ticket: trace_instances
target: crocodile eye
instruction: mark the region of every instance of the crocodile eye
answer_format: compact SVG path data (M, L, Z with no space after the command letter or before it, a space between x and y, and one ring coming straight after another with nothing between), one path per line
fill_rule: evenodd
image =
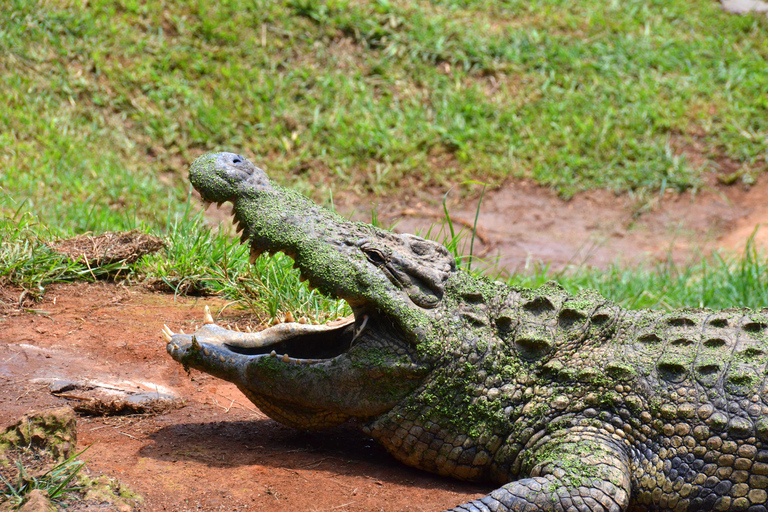
M380 266L386 264L386 258L384 254L380 251L376 249L370 248L362 248L363 251L368 260L375 265Z

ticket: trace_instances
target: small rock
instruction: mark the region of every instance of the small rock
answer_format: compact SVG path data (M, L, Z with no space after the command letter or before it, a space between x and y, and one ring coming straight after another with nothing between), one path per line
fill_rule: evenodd
M0 443L15 448L30 447L50 452L58 460L69 458L77 443L76 420L75 412L71 407L65 406L26 414L15 424L7 428L0 436Z
M721 0L721 4L723 9L729 12L737 14L745 14L749 12L768 13L768 3L761 0Z
M18 510L20 512L56 512L56 508L52 503L46 491L41 489L35 489L28 493L24 502Z

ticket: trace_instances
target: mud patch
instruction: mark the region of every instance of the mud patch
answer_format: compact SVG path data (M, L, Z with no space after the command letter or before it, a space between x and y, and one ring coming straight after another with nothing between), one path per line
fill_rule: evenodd
M160 386L152 383L122 382L74 381L55 379L37 379L32 382L48 382L52 395L68 400L75 411L81 414L105 416L133 414L162 414L176 408L182 407L183 403L176 395L166 390L160 391Z

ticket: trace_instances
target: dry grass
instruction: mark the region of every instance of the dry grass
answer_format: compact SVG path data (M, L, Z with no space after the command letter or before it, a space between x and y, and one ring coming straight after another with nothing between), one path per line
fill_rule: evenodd
M88 233L48 244L51 249L65 256L74 262L81 261L90 266L102 266L119 262L130 264L134 263L144 255L153 253L165 247L165 243L160 238L134 230L126 232L107 232L97 236Z

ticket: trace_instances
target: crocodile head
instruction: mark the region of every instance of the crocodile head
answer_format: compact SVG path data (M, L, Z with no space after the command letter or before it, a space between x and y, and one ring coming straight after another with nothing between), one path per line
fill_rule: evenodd
M301 195L273 184L262 170L243 157L230 153L207 154L195 160L190 171L190 180L206 202L232 202L235 224L242 233L242 241L250 244L251 263L263 253L281 251L293 258L303 280L324 294L347 300L354 315L345 321L320 326L286 322L257 333L241 333L219 327L207 313L205 326L190 335L165 332L168 353L178 362L235 383L248 398L274 419L299 428L316 429L332 426L352 417L372 418L384 413L416 388L429 371L432 362L418 344L430 335L446 282L457 271L454 259L444 246L412 235L397 235L366 224L350 222Z

